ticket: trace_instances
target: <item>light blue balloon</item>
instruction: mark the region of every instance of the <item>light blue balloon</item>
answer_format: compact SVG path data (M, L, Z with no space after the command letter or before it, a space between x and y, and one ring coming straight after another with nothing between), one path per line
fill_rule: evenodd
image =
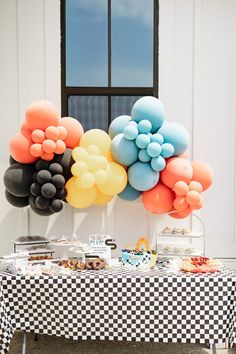
M138 129L136 129L138 128L132 125L129 125L125 127L123 131L124 137L129 140L135 140L139 133Z
M128 179L131 186L135 189L139 191L146 191L151 189L158 183L159 179L159 172L155 172L152 168L149 163L140 162L138 161L128 168Z
M164 142L164 140L162 135L157 133L155 134L148 135L150 136L151 143L152 142L156 142L160 144L161 146Z
M133 201L137 199L138 199L141 194L141 192L136 190L128 183L125 189L120 193L117 195L122 199L128 201Z
M143 133L146 134L150 133L150 132L152 128L152 123L151 125L150 121L146 120L142 120L138 123L138 127L139 133Z
M185 152L189 144L190 139L187 131L181 124L173 122L165 122L159 130L158 133L159 133L163 136L165 143L169 143L173 145L174 149L174 156L177 156Z
M151 166L153 170L158 172L162 171L165 167L166 166L166 162L164 158L161 156L156 157L152 158L151 162Z
M162 150L162 149L159 143L155 142L151 142L148 146L147 149L147 153L150 157L154 158L152 157L158 157L160 154Z
M138 125L135 121L131 120L126 124L128 125L132 125L136 127L138 126L136 125Z
M151 158L148 154L146 149L142 149L141 151L140 149L138 156L140 161L143 162L148 162L152 159Z
M150 137L148 135L144 134L139 134L136 139L135 141L138 148L139 147L141 149L146 149L150 142Z
M151 132L156 132L161 126L164 120L164 107L160 100L152 96L145 96L136 101L132 108L131 115L132 119L137 122L139 122L144 119L150 121L151 125L152 123L152 128Z
M129 166L135 162L138 158L138 149L134 141L128 140L126 139L122 133L115 136L116 137L112 140L111 147L111 152L114 159L116 161L121 164L125 166Z
M112 121L109 127L108 135L109 133L109 135L112 139L117 135L123 132L123 131L127 124L131 119L131 117L127 115L122 115L120 116L119 116Z
M173 156L174 152L174 148L172 144L166 143L164 143L161 147L161 154L164 158L168 158L172 156Z

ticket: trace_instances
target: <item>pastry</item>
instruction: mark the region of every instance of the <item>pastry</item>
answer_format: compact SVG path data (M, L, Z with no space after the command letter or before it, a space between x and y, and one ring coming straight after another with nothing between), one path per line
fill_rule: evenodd
M181 228L173 228L172 230L172 234L181 234L182 232Z
M93 269L96 270L100 270L105 268L106 263L105 259L101 258L98 258L94 260L92 264L93 265Z
M191 230L187 228L183 228L181 231L183 235L187 235L191 233Z
M38 261L45 260L49 260L53 259L53 257L45 255L40 255L36 256L31 256L27 259L30 261Z
M86 260L85 267L86 269L91 270L93 269L93 260L88 260L87 262Z
M162 230L162 234L171 234L171 230L172 231L170 227L166 227Z

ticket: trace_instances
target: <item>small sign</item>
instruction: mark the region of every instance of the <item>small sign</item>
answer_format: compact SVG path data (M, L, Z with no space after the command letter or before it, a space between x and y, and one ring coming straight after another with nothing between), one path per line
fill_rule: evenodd
M115 249L116 245L113 239L111 239L110 235L94 234L93 234L89 236L89 245L92 249L92 252L87 255L91 255L103 258L109 263L111 260L111 249Z

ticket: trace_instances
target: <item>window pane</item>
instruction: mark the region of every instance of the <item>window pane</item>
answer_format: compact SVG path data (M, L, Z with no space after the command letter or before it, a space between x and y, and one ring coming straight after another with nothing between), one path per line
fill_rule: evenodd
M112 2L112 57L112 86L125 87L123 86L138 87L153 87L153 0L116 0Z
M79 120L83 127L85 131L90 129L97 128L107 131L108 129L108 96L69 96L68 103L68 115L75 118Z
M133 105L141 96L111 96L111 120L112 120L118 116L121 115L129 115L131 114L131 110Z
M108 40L107 29L108 25L107 0L66 0L66 86L107 86L108 76L108 60L107 55L108 51L107 47Z

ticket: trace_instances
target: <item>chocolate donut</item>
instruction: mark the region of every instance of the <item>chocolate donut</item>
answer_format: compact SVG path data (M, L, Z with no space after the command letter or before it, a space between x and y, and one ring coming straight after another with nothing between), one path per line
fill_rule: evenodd
M96 270L100 270L105 268L106 263L105 259L101 258L97 258L99 259L95 259L93 262L93 269Z
M85 267L87 270L92 270L93 268L93 260L88 260L87 262L86 260Z

